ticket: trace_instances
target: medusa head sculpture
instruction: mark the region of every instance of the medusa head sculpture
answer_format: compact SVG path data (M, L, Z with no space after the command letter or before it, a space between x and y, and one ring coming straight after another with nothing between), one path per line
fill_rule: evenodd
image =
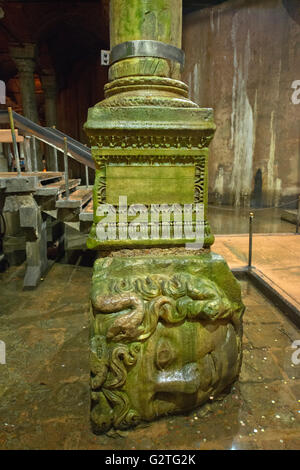
M126 258L109 258L98 260L94 272L92 296L91 374L92 402L91 418L95 432L105 432L111 428L122 429L135 425L142 421L151 421L160 416L186 411L195 408L222 391L235 380L239 372L241 361L241 319L244 309L240 299L240 288L224 261L216 255L208 254L207 263L203 263L203 256L190 258L190 263L178 257L172 259L162 258L135 258L134 267L132 257L129 271ZM219 270L211 262L211 256L217 257Z

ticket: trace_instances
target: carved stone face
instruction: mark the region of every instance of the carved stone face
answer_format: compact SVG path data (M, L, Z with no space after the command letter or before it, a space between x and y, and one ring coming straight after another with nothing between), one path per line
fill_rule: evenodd
M95 268L92 297L93 317L93 331L91 341L91 353L92 421L98 430L105 431L111 427L126 428L143 420L150 421L159 416L192 409L203 403L210 397L218 394L235 379L239 372L241 361L241 318L244 308L240 299L240 288L228 268L219 256L212 264L213 254L200 257L180 258L126 258L101 260Z
M206 401L210 396L215 394L227 384L233 381L238 372L240 349L234 329L231 324L217 326L213 331L197 322L190 322L186 321L182 325L169 327L159 323L155 332L142 346L136 365L128 374L125 388L132 404L143 420L150 421L159 416L192 409Z

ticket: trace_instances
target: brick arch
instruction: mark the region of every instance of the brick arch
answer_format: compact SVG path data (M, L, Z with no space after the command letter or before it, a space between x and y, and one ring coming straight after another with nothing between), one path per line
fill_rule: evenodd
M107 43L101 35L101 32L95 30L92 24L86 25L82 18L77 15L58 15L51 18L41 27L37 33L38 58L39 68L54 69L59 81L59 87L62 88L66 85L65 78L69 75L76 64L84 58L100 56L100 49L107 49Z
M71 27L73 29L75 29L79 32L84 31L89 34L90 37L96 38L100 41L103 37L103 33L101 28L97 27L97 23L92 21L89 23L85 17L77 14L72 14L68 13L64 14L60 14L57 12L51 15L44 21L39 24L34 34L35 38L35 42L38 44L43 39L48 37L51 32L56 30L63 25Z
M283 2L282 2L284 7L293 20L298 24L300 24L300 4L298 0L283 0Z
M107 80L107 68L100 66L100 50L109 48L106 40L102 37L100 28L96 33L94 27L87 25L79 15L58 15L50 17L36 32L37 56L38 69L41 76L45 72L56 75L57 93L57 128L74 138L85 142L85 136L82 127L86 119L88 109L103 98L103 87ZM70 168L75 176L81 176L78 172L81 168Z

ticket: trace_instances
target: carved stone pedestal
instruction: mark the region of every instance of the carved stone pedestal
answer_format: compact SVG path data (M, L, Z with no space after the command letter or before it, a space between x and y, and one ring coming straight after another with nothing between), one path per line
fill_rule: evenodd
M99 259L95 262L92 286L91 385L91 418L95 432L124 428L165 415L193 409L221 392L237 378L241 365L242 306L239 286L223 259L208 251L214 240L207 218L207 175L208 147L215 130L212 110L200 107L188 98L188 87L179 79L183 59L181 48L181 0L133 0L111 0L111 54L110 81L105 88L105 99L89 110L85 129L89 137L96 166L94 193L94 223L88 239L88 247L99 250Z

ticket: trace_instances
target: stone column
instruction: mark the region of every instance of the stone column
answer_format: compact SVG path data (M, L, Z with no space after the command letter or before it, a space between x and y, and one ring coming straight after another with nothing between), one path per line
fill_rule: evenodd
M22 103L24 116L37 123L38 121L38 113L36 97L35 93L34 72L36 64L35 61L35 44L26 43L24 47L16 46L10 48L11 55L16 64L19 74Z
M111 62L109 74L110 82L104 86L105 100L97 104L89 110L88 119L84 127L90 139L93 156L96 162L96 177L103 186L97 199L99 203L103 202L101 195L105 194L107 204L113 203L121 196L127 196L127 202L154 204L186 204L199 203L204 205L205 229L205 246L210 246L214 241L207 219L207 169L208 147L215 131L212 109L201 108L188 98L188 86L179 79L184 62L184 54L181 49L182 25L182 0L130 0L130 7L126 0L110 0L110 22ZM122 154L130 166L138 166L133 170L124 170L114 164L114 168L104 169L109 156L110 163ZM89 248L98 243L93 238L93 230L89 239ZM180 180L184 180L186 184L178 191ZM187 154L192 165L187 168ZM145 163L144 167L140 167L142 156ZM140 179L144 184L136 183ZM177 177L179 184L174 184ZM118 195L118 190L124 192Z
M51 127L56 126L57 119L57 115L56 100L57 92L56 79L54 71L44 71L41 77L42 85L44 91L45 101L45 112L46 126ZM46 146L46 162L47 170L54 171L56 168L56 162L55 151L52 147Z
M138 40L151 40L158 41L181 48L182 38L182 0L154 0L150 2L146 0L132 0L128 7L128 0L114 0L110 2L110 45L111 49L117 45L127 41ZM168 77L177 79L180 78L180 66L178 63L161 58L149 57L136 57L123 60L116 63L110 67L109 76L110 80L125 76L144 75L151 75Z
M11 55L16 64L18 71L20 84L22 103L23 111L23 115L34 122L38 123L39 120L36 96L35 92L34 73L36 65L35 58L36 48L35 44L25 43L23 47L19 46L11 46L10 51ZM43 167L41 155L42 153L40 144L37 141L38 170L42 170Z
M44 71L41 77L42 85L44 91L45 99L45 110L46 126L49 127L56 126L57 115L56 114L56 98L57 92L56 79L54 71Z
M96 168L94 191L94 221L87 244L101 252L95 263L91 297L92 312L91 345L91 420L95 432L106 432L112 428L122 429L163 416L193 409L225 390L237 378L241 364L241 343L243 306L238 283L222 258L209 251L214 239L207 220L207 175L208 147L215 130L212 110L200 107L188 99L188 86L179 80L183 57L181 46L182 0L110 0L111 63L108 83L105 87L105 99L89 110L85 129L89 137Z

